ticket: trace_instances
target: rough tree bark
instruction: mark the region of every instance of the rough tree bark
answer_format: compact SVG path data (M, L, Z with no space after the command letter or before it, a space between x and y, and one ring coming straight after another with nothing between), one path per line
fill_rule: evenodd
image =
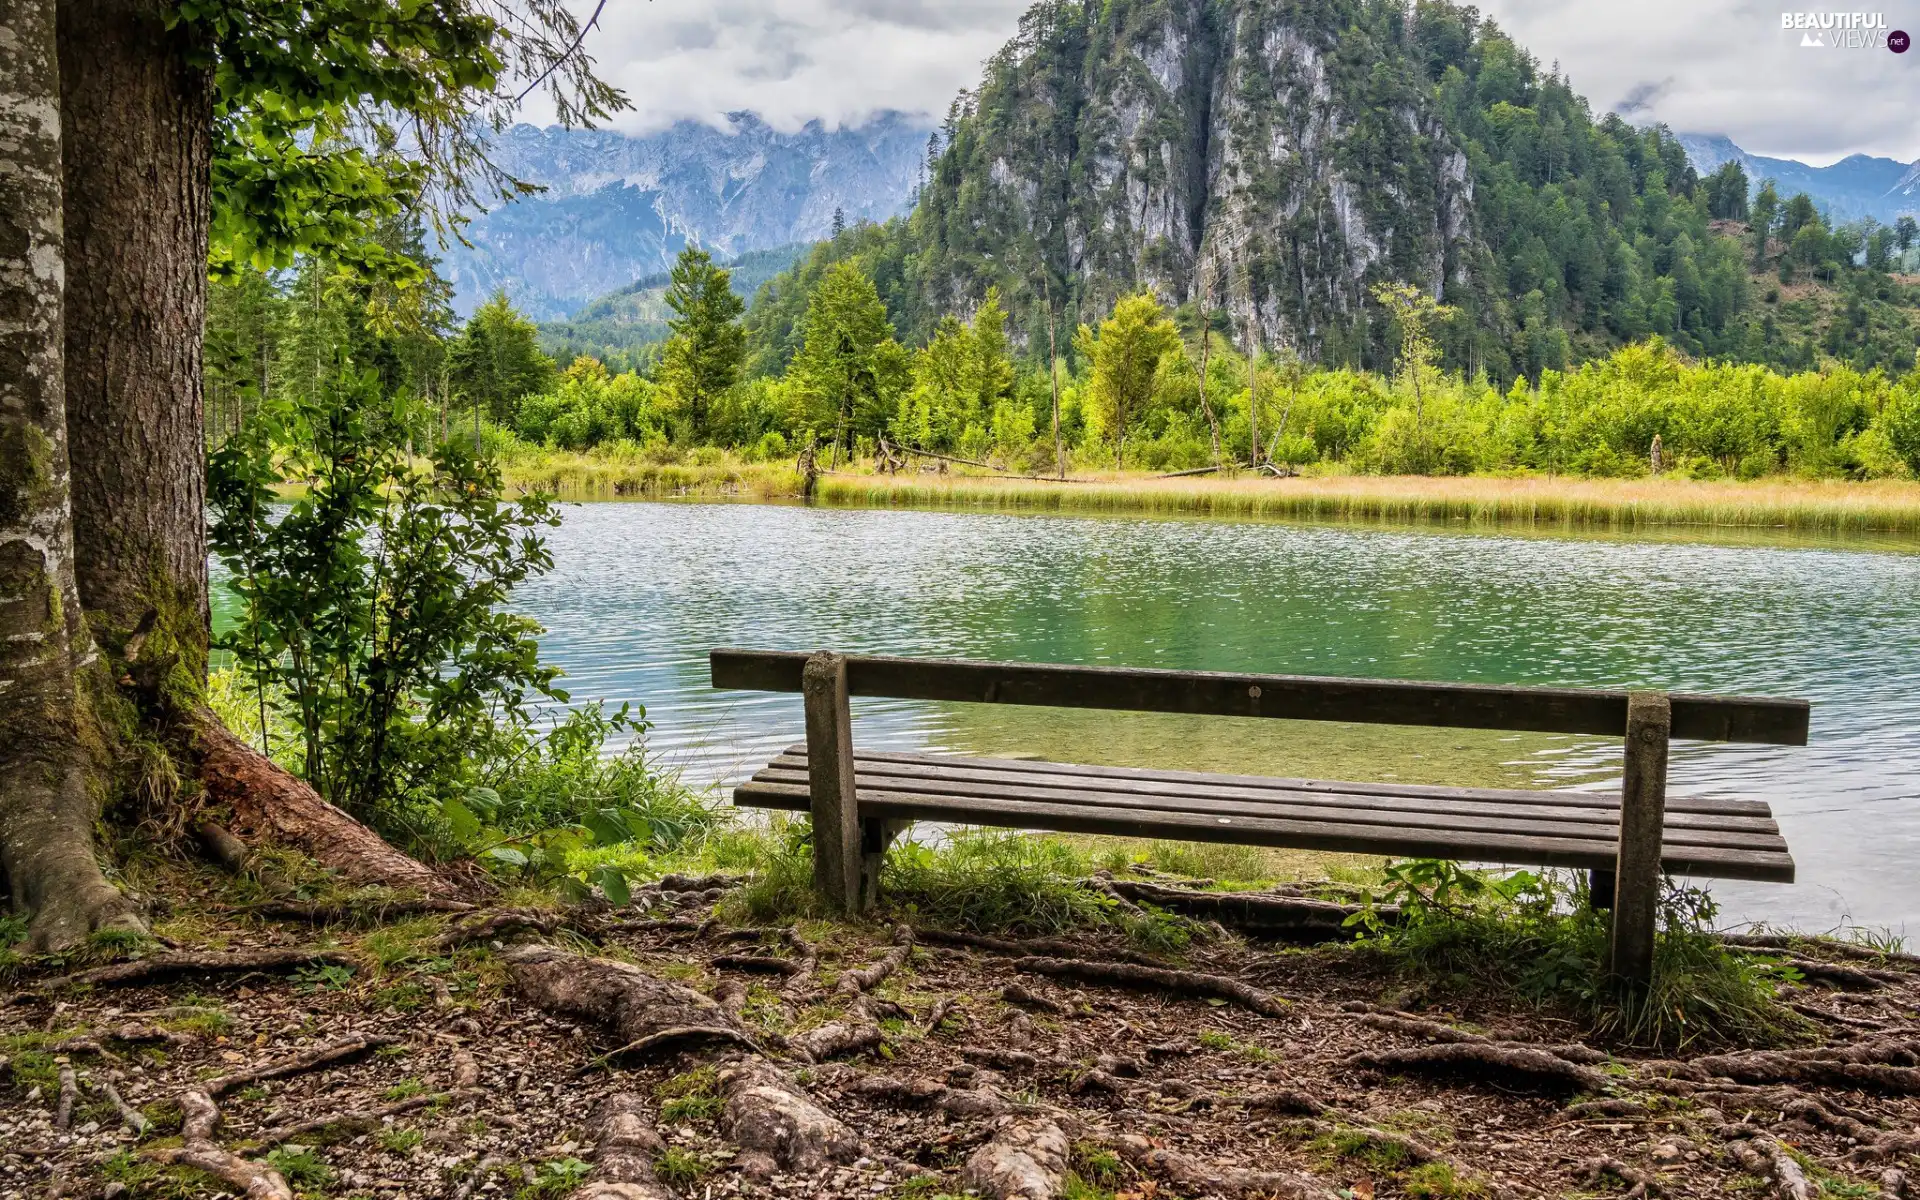
M211 204L212 77L181 29L166 29L166 0L61 0L58 8L67 249L66 370L74 528L80 596L97 639L115 657L151 611L156 618L143 653L170 657L194 679L204 679L209 631L202 398L202 358Z
M62 360L62 144L54 0L0 0L0 491L0 867L16 909L33 913L29 942L36 949L64 949L100 927L141 927L130 903L105 880L93 854L92 827L96 809L81 728L90 720L79 674L95 656L82 616L75 577Z

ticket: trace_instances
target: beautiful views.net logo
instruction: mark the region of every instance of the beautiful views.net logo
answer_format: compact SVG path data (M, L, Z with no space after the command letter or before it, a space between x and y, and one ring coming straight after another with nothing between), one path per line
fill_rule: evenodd
M1781 29L1801 33L1800 46L1807 48L1858 49L1888 49L1895 53L1904 53L1910 46L1910 36L1903 30L1889 30L1885 13L1849 12L1782 12Z

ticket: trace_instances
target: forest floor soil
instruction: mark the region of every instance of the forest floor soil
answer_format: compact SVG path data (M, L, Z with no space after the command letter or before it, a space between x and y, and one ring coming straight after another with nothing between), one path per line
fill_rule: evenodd
M1511 1002L1434 996L1351 947L1291 948L1220 938L1163 962L1106 938L964 944L887 925L822 922L745 930L712 915L727 885L658 895L653 912L520 909L340 922L219 910L200 896L177 895L149 965L199 952L198 965L160 976L88 976L85 964L27 964L9 980L0 1020L0 1196L208 1198L222 1193L362 1200L931 1196L1160 1200L1277 1196L1348 1200L1451 1197L1862 1197L1904 1194L1920 1164L1920 973L1896 960L1851 979L1840 955L1833 978L1789 988L1814 1040L1767 1057L1704 1044L1662 1055L1598 1041L1567 1015ZM218 1125L192 1127L198 1095L217 1108Z

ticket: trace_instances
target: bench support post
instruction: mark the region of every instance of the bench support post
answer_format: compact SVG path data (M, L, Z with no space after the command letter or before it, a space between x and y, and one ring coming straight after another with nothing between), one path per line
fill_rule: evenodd
M807 658L802 679L808 753L810 804L814 853L814 887L829 910L838 913L858 913L863 903L861 880L862 850L861 824L858 818L845 656L822 651Z
M1629 698L1624 759L1621 821L1608 972L1627 990L1643 992L1651 984L1662 867L1661 857L1672 710L1666 694L1635 692Z

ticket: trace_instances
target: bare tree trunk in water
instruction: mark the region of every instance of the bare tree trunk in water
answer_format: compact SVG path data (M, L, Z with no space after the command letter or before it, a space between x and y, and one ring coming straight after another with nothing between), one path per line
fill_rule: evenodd
M32 913L28 945L39 950L65 949L101 928L141 928L131 903L106 881L94 856L92 833L96 805L81 728L90 719L79 676L96 657L83 619L74 572L63 370L62 291L61 131L54 0L0 0L0 214L0 864L15 911Z

